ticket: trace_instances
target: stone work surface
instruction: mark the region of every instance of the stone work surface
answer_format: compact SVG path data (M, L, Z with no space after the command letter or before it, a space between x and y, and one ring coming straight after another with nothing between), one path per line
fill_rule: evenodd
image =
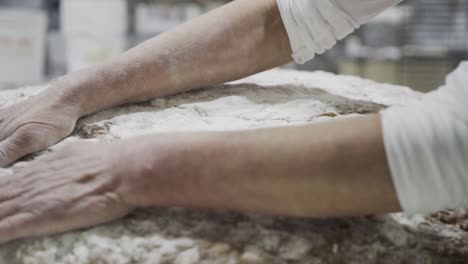
M334 264L349 263L468 263L468 211L463 209L438 213L426 216L421 215L409 216L401 214L352 218L322 219L295 219L280 217L272 217L215 211L202 211L172 208L168 209L142 209L110 224L54 236L22 240L0 246L0 264L31 263L68 263L72 264L89 263L175 263L179 264L200 263L295 263L313 264L328 263ZM96 114L80 120L74 133L67 139L43 152L27 157L26 161L47 155L71 141L86 140L105 142L151 133L185 131L249 129L261 127L302 124L377 112L389 106L409 104L418 100L421 94L404 87L379 84L353 77L346 77L320 72L310 73L279 70L273 70L235 82L163 99L156 99L145 103L125 106ZM44 87L31 87L0 91L0 107L20 101L40 91Z

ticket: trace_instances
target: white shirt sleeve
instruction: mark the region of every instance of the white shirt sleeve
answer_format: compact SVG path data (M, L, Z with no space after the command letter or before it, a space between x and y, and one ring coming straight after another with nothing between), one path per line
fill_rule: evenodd
M418 103L410 106L389 108L381 113L385 148L390 169L400 203L405 212L414 213L423 213L452 208L468 207L468 62L465 62L455 71L447 77L446 85L434 92L428 94ZM403 0L276 0L286 29L293 52L292 56L297 63L304 63L333 46L336 42L352 32L361 25L388 8L397 4Z
M401 205L404 211L410 213L428 213L443 209L464 208L468 207L468 62L463 62L460 67L448 76L445 85L434 92L425 95L421 101L414 105L390 108L382 112L382 121L385 149L395 188Z
M390 7L395 5L403 0L277 0L278 5L283 22L286 29L293 52L292 56L295 61L300 64L304 63L313 58L316 54L320 54L335 45L337 41L342 39L361 25Z

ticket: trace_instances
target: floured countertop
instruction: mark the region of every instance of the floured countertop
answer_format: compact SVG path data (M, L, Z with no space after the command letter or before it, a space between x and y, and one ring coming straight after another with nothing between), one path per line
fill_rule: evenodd
M145 209L136 211L125 218L106 225L55 236L17 241L0 247L0 263L68 263L73 264L90 263L312 263L465 263L468 258L468 214L466 210L443 212L430 216L415 215L411 217L400 214L357 218L322 219L296 219L267 217L215 211L203 211L179 209ZM80 120L73 135L57 145L41 153L30 156L27 160L52 152L71 141L84 140L109 141L151 133L196 130L227 130L302 124L346 117L359 114L373 113L392 105L403 105L418 101L420 94L404 87L380 84L354 77L344 77L322 72L313 73L279 70L272 70L237 82L171 97L109 110ZM44 87L31 87L0 91L0 107L15 103L40 91Z

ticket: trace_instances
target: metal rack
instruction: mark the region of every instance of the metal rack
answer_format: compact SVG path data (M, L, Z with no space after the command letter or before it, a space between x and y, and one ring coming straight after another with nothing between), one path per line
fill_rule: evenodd
M446 75L456 68L461 61L468 59L468 0L409 0L387 13L396 12L397 18L392 14L386 18L381 17L363 27L354 37L354 53L346 52L345 58L340 60L340 73L357 75L378 81L404 85L425 92L435 89L444 83Z
M424 91L431 90L443 84L446 75L456 68L461 61L468 59L468 0L413 0L410 4L413 11L413 15L406 20L404 28L402 67L400 68L399 75L400 83Z

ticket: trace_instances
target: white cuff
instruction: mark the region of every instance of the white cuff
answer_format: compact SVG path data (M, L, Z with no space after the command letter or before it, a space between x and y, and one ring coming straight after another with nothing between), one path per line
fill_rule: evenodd
M361 25L390 7L395 5L403 0L277 0L282 19L288 35L293 52L292 56L297 63L302 64L313 58L315 54L320 54L335 45L337 40L341 40Z
M352 32L360 25L356 22L343 11L329 0L277 0L282 19L288 35L293 52L292 56L296 63L302 64L313 58L316 54L320 54L335 45L337 40L340 40Z
M439 101L434 99L443 98L446 94L446 89L442 89L425 97L423 101L413 106L391 108L382 112L382 119L385 149L394 184L402 209L409 213L430 213L438 210L468 207L468 122L458 118Z

